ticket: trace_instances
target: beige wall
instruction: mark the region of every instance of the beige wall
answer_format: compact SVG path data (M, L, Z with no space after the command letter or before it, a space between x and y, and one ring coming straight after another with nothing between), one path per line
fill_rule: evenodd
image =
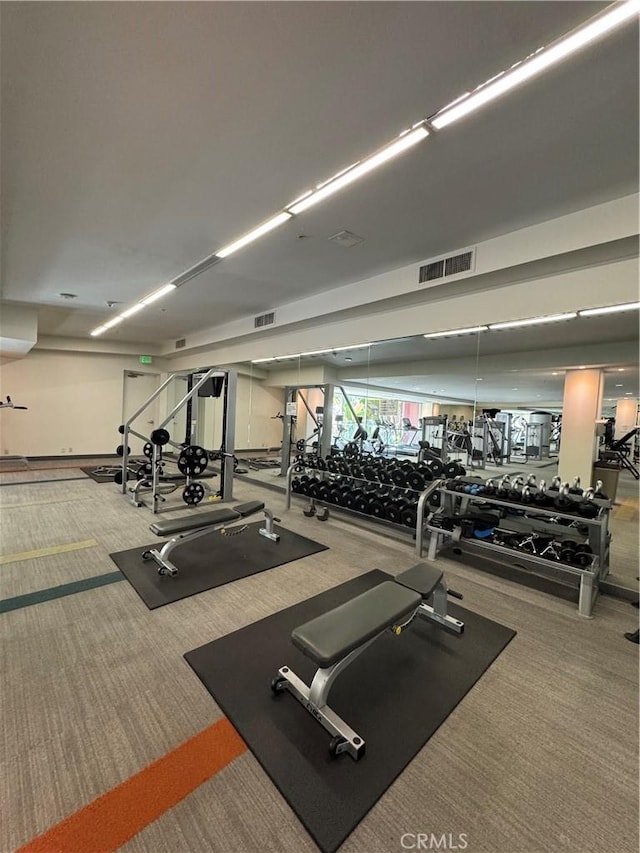
M52 352L35 349L26 357L3 366L1 374L2 395L11 395L16 403L28 406L28 411L0 410L0 450L3 455L45 456L96 454L113 454L120 441L118 427L122 420L124 370L140 370L141 366L136 357L86 353ZM152 365L152 370L160 372L164 359L159 359Z
M166 376L166 360L156 358L151 366L142 366L134 356L33 350L27 357L2 366L0 394L12 396L15 402L28 407L28 411L0 410L0 455L48 456L96 454L113 454L120 441L118 427L123 417L123 378L125 370L158 372L163 380ZM235 448L279 447L282 439L282 422L270 418L284 407L283 390L264 385L262 380L238 375ZM208 448L218 448L221 442L222 400L201 398L199 438ZM182 385L160 399L160 418L187 388ZM168 428L178 442L184 439L184 411Z

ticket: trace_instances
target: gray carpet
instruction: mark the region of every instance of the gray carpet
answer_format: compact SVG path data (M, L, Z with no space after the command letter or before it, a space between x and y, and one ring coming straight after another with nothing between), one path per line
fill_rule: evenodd
M623 601L600 596L591 621L579 618L573 604L443 559L448 584L465 595L464 608L518 630L518 635L370 811L341 848L341 853L387 853L400 850L403 832L467 833L467 853L636 853L638 846L638 649L621 635L637 626L638 613ZM127 583L118 583L2 614L0 621L3 672L0 729L0 851L14 850L215 722L222 714L181 655L377 567L393 575L416 562L410 545L332 518L325 525L302 516L299 505L287 514L279 494L236 482L236 501L264 499L289 529L331 547L299 564L293 562L150 612ZM94 538L98 545L80 550L0 566L1 595L4 599L114 571L109 553L147 544L152 513L132 507L116 490L97 488L88 480L4 488L1 500L21 506L0 512L3 554L11 554ZM262 853L266 850L306 853L317 849L283 797L249 751L119 848L126 853ZM628 558L637 557L637 538Z

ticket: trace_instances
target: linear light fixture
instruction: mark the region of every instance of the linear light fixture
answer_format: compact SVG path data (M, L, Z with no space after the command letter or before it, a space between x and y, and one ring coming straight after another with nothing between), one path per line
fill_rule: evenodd
M172 283L168 283L142 299L112 319L93 330L90 334L94 337L98 336L136 313L176 289L176 285Z
M168 283L152 293L148 296L140 300L140 304L143 306L149 305L176 289L176 285L172 283Z
M305 352L273 357L254 359L250 362L254 364L296 358L304 356L309 356L367 348L373 345L370 343L364 343L362 344L338 347L333 347L321 350Z
M316 351L305 352L298 354L302 356L307 356L338 352L350 350L361 349L366 348L372 345L369 343L362 344L338 347L333 347Z
M601 13L550 44L539 49L531 55L445 107L430 119L430 124L438 130L469 114L561 61L582 48L632 19L640 10L640 0L628 0L628 2L612 4Z
M396 140L367 158L340 172L336 176L321 184L315 191L287 207L291 214L299 214L338 191L349 185L358 179L419 142L428 136L429 132L424 123L420 122L417 126L405 132Z
M143 309L146 305L141 302L139 302L124 311L119 315L122 319L126 319Z
M640 309L640 302L634 302L598 308L586 309L578 311L579 316L595 316L632 311Z
M578 312L569 312L567 313L531 318L520 320L511 321L489 325L489 330L498 330L514 328L543 324L559 322L575 318Z
M284 211L271 218L259 226L255 228L240 238L217 251L215 254L218 258L226 258L234 252L250 243L279 226L292 217L291 213Z
M464 328L432 333L424 334L423 337L429 339L472 334L486 331L489 327L485 325Z

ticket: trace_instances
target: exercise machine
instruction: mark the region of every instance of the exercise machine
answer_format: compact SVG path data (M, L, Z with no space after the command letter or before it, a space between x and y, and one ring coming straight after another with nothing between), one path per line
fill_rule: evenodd
M124 441L118 450L122 452L121 483L122 494L126 494L129 462L128 437L133 435L145 442L148 449L151 468L150 475L138 483L132 491L132 503L137 506L147 506L155 513L170 511L178 508L175 504L167 503L164 495L176 490L175 484L160 484L166 478L162 465L163 447L173 448L179 454L177 462L179 470L184 477L183 484L190 492L182 498L189 505L195 505L210 491L209 487L192 479L203 473L209 461L209 452L196 445L185 445L172 440L167 427L175 418L177 414L197 396L223 396L222 444L220 450L213 453L213 457L220 460L220 487L215 496L223 500L231 500L233 496L233 480L235 460L234 447L237 374L233 371L214 368L207 368L193 374L177 373L170 375L124 424L119 429ZM133 424L171 384L187 377L187 391L149 436L135 430ZM188 430L192 421L188 418Z
M463 634L464 623L447 614L447 596L462 599L462 595L446 588L442 571L431 564L422 562L396 576L393 581L385 581L351 600L293 630L291 637L293 644L318 667L310 687L287 666L281 667L270 685L274 693L290 692L332 736L329 747L332 757L347 751L355 761L364 755L366 741L328 706L329 693L336 678L379 637L388 630L398 637L416 617L420 616L456 634Z
M161 549L149 549L143 552L143 559L154 561L158 567L158 574L175 577L180 570L169 558L175 548L202 536L220 530L225 530L230 523L242 520L262 510L266 520L265 527L259 529L259 534L277 544L281 536L273 530L274 521L279 521L263 502L256 501L230 507L226 507L181 518L155 522L150 525L150 530L158 536L173 536ZM248 528L244 526L230 529L229 535L238 535Z

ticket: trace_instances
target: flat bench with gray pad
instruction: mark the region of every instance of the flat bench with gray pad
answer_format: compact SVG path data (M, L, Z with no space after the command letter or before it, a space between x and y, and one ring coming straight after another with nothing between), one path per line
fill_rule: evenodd
M272 512L266 508L264 502L254 501L230 507L224 507L206 512L198 512L189 516L153 522L149 529L158 536L172 536L171 540L164 545L160 551L154 548L144 551L142 556L146 560L152 559L157 565L159 574L175 577L178 573L178 567L168 559L170 555L177 546L219 529L231 522L239 521L261 511L265 512L266 526L259 530L259 534L275 542L279 542L279 535L273 531L274 516Z
M347 750L356 761L364 752L365 742L327 704L329 691L336 677L362 652L389 628L397 636L408 626L415 616L422 616L453 632L461 634L464 628L463 623L447 614L447 595L462 598L459 594L447 589L444 583L442 571L430 563L422 562L401 573L392 581L386 581L326 613L294 629L291 635L292 643L317 665L318 669L309 687L287 667L281 667L276 678L272 680L272 689L277 693L287 690L332 734L330 749L332 756ZM432 597L432 605L425 602Z
M206 512L199 512L193 515L155 522L150 525L150 530L158 536L169 536L202 528L215 526L246 517L264 509L264 502L254 501L232 507L224 507Z

